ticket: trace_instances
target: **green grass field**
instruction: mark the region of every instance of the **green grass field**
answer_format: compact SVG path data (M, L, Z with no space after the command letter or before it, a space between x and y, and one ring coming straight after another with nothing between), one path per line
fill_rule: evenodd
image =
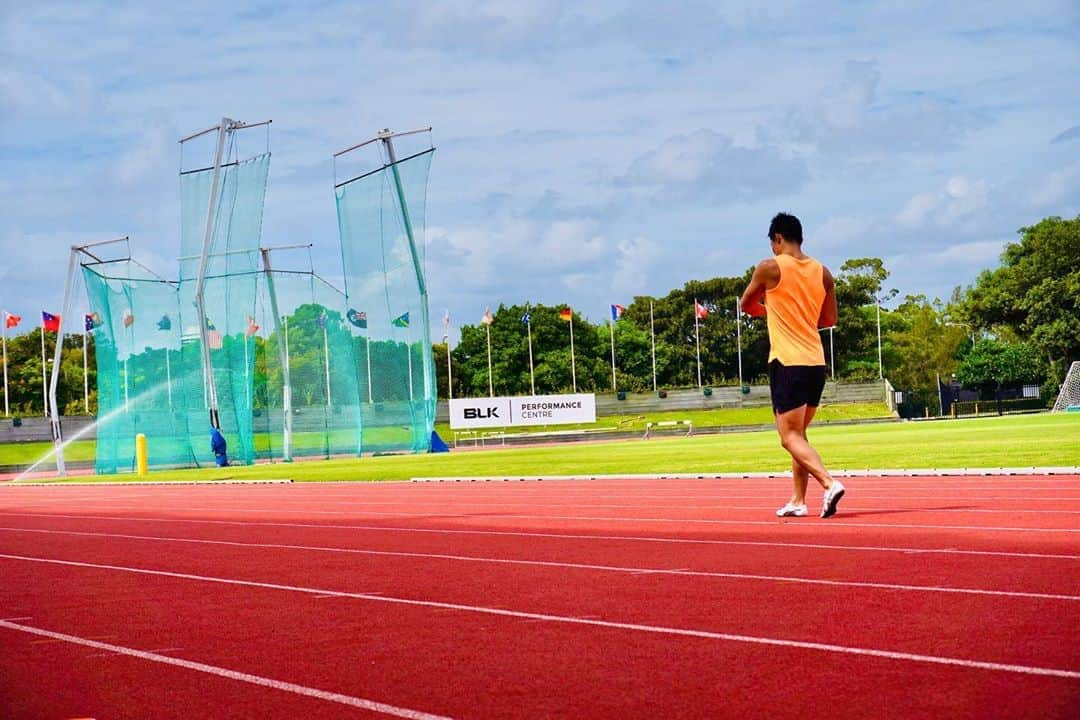
M520 427L514 429L514 433L530 433L579 429L592 431L617 430L644 432L647 423L671 420L690 420L696 428L766 425L772 423L771 409L767 407L685 411L671 411L634 415L603 416L594 424ZM890 412L884 403L854 403L821 407L816 421L821 423L890 417ZM0 466L25 467L35 462L51 450L52 442L25 442L0 445ZM95 440L77 440L68 446L64 458L69 461L93 461L95 456ZM295 433L293 437L294 448L299 451L323 448L324 434ZM266 453L272 444L280 453L280 437L271 438L265 433L255 433L255 445L257 453ZM354 436L353 430L333 430L335 447L349 447ZM445 422L434 426L439 435L450 442L454 433ZM298 452L307 455L318 453Z
M645 440L462 451L446 454L369 457L194 470L151 472L149 480L246 479L290 478L299 481L359 480L403 480L416 477L455 476L672 473L766 471L787 469L790 465L773 431ZM851 470L905 468L1080 466L1080 416L1040 414L931 422L868 424L811 428L810 437L830 468ZM100 481L133 480L131 475L94 477Z

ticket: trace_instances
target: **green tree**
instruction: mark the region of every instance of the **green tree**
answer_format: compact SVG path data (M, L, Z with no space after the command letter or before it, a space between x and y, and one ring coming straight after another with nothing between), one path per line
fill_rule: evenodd
M918 403L936 408L937 382L938 377L948 378L956 370L958 353L963 348L970 345L965 327L947 324L945 310L939 301L930 302L924 295L910 296L890 314L892 326L888 338L891 354L889 362L889 379L896 388L916 395Z
M1008 343L990 339L985 339L977 342L971 350L959 363L956 370L957 381L966 386L979 388L984 391L994 390L1004 384L1041 382L1045 371L1037 353L1032 346L1026 343Z
M1080 358L1080 216L1069 221L1054 216L1020 230L1020 241L1008 245L1003 253L1001 266L994 270L983 272L969 291L961 307L966 316L980 326L1006 330L1016 337L1026 339L1050 367L1053 378L1060 382L1069 363Z
M845 261L834 275L838 307L838 319L834 335L835 353L838 375L852 379L869 379L878 377L877 338L877 302L885 302L897 295L896 289L884 290L884 285L890 274L880 258L856 258ZM883 344L894 320L883 308L881 315ZM883 354L889 360L894 357L887 348L883 348ZM892 369L892 362L884 362L885 367Z

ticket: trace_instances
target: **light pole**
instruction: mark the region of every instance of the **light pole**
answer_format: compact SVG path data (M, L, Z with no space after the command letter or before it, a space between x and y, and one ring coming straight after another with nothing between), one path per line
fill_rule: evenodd
M883 363L882 348L881 325L881 317L880 298L875 296L876 313L877 323L877 342L879 369L879 380L883 380Z
M946 326L965 327L971 330L971 340L973 347L976 342L976 331L974 326L968 323L948 321L944 323Z

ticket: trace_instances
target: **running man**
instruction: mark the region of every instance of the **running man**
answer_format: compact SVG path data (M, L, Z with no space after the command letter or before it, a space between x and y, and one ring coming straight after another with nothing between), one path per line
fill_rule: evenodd
M766 316L770 343L768 370L775 421L782 445L791 456L794 490L790 501L775 512L780 517L808 515L805 499L809 476L813 476L825 489L821 517L828 518L836 513L838 503L845 491L844 486L830 475L817 452L808 442L806 431L816 412L825 385L826 365L819 329L836 325L837 313L834 279L828 269L802 251L802 229L800 221L793 215L780 213L773 218L768 232L774 257L762 261L756 266L750 282L741 299L741 310L753 317Z

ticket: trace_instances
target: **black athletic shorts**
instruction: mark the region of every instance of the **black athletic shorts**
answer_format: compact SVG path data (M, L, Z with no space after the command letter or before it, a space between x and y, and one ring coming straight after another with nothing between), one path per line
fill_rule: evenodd
M815 407L819 406L826 379L826 366L785 366L775 359L768 364L768 374L773 408L775 413L784 413L805 405Z

